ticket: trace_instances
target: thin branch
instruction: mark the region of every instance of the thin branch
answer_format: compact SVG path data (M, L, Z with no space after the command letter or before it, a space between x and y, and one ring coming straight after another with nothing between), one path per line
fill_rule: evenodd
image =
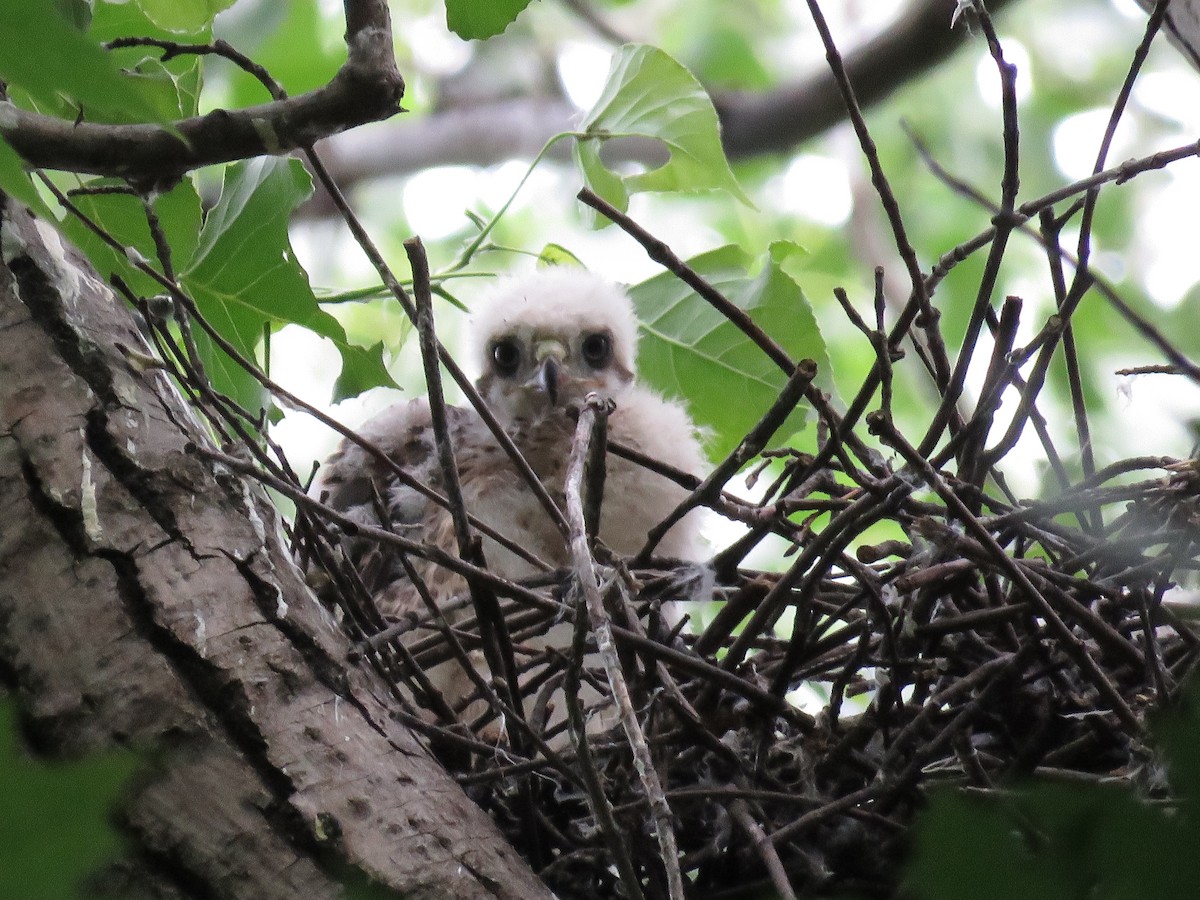
M662 863L666 871L669 895L674 900L684 900L684 890L672 815L623 675L614 640L611 620L605 607L598 568L589 546L583 495L585 466L600 417L608 414L604 400L589 394L580 413L567 471L565 489L570 530L570 550L576 577L621 724L634 755L635 765L654 818L656 836L661 849Z
M990 18L982 2L971 5L986 37L989 51L997 68L1001 88L1002 104L1004 159L999 208L993 220L994 228L987 259L953 372L942 385L942 399L918 448L927 457L937 445L945 428L957 413L957 404L964 386L968 367L974 355L975 344L992 303L1008 241L1013 230L1021 224L1014 214L1019 186L1019 132L1016 95L1017 68L1004 58L1003 51Z
M605 793L602 779L589 744L585 719L580 698L581 687L580 672L584 662L586 637L590 620L586 603L579 603L575 612L571 659L564 687L564 697L567 708L572 743L576 751L590 810L595 821L602 831L622 878L623 885L634 900L644 897L628 843L614 818L612 805Z
M782 900L796 900L796 895L792 888L785 869L774 846L761 827L752 817L748 803L743 798L737 798L729 806L730 813L746 833L755 849L761 856L770 875L772 883Z
M653 236L625 214L586 187L578 193L578 199L616 224L641 245L649 257L675 275L723 315L754 343L790 378L797 365L780 346L755 323L747 313L727 298L672 251L666 243Z
M863 155L871 174L871 180L889 222L898 252L907 270L912 286L912 295L902 320L920 313L919 325L925 334L934 368L935 382L943 387L949 376L949 363L938 323L939 316L931 305L930 294L914 249L908 236L897 200L882 166L875 143L866 124L857 96L841 56L817 0L807 0L808 9L825 49L827 64L836 81ZM907 331L907 322L902 330Z
M438 364L438 341L434 327L427 258L419 237L405 241L404 247L412 268L417 328L429 402L432 429L460 558L481 569L486 567L480 542L471 535L458 470L448 429L446 408ZM468 586L481 626L484 654L494 676L502 675L504 698L520 720L525 718L510 634L495 595L486 583L469 577ZM518 740L518 752L524 752L523 741Z
M389 11L385 0L346 0L348 59L328 84L304 95L237 110L219 110L166 125L112 125L68 121L24 110L7 101L0 101L0 135L33 167L125 178L135 185L154 186L174 183L187 171L207 165L269 154L276 155L309 146L321 139L365 123L389 118L399 111L405 85L395 65Z

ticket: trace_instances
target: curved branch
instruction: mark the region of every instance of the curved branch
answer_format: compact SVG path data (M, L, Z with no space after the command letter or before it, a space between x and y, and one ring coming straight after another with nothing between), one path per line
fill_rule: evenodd
M438 164L494 165L512 158L531 158L553 135L572 129L582 112L563 97L538 95L448 107L423 118L391 123L383 127L340 136L323 149L329 166L342 187L374 177L405 174ZM726 151L734 159L787 150L823 132L847 117L835 76L823 65L806 78L763 93L714 92L714 102L720 117ZM846 70L862 106L878 103L904 84L940 63L970 37L964 26L950 27L953 4L946 0L917 0L907 12L875 38L845 55ZM606 146L606 160L661 165L661 149L651 142L621 141ZM995 13L1013 0L992 0L988 8ZM318 198L305 212L312 214L325 211ZM566 145L551 153L565 157L569 149Z
M727 153L733 158L784 151L822 132L846 118L845 105L835 77L830 68L825 67L796 83L759 95L740 93L715 97L723 126ZM952 4L946 0L920 0L884 32L843 56L843 65L861 107L877 104L912 79L940 63L970 38L965 24L951 27ZM1013 0L989 0L989 11L997 12Z
M1175 47L1196 69L1200 70L1200 0L1171 0L1162 27L1168 38ZM1147 13L1154 12L1158 0L1136 0Z
M395 63L389 12L385 0L346 0L348 60L327 85L306 94L238 110L218 110L166 126L147 124L117 125L72 122L24 110L6 101L0 101L0 134L31 166L124 178L141 185L169 184L190 168L268 154L280 154L371 121L383 120L398 112L405 85Z

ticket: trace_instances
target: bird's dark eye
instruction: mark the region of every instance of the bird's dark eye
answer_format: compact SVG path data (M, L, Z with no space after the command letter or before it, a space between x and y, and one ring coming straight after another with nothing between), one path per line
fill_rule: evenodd
M594 333L586 336L582 342L581 349L583 358L592 368L600 368L607 364L610 360L612 353L611 339L607 333Z
M516 373L521 361L521 355L519 346L516 340L510 337L501 339L492 344L491 355L496 371L503 376L510 376Z

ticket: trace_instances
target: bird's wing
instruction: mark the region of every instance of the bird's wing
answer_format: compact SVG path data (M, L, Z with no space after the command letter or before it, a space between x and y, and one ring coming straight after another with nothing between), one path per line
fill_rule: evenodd
M357 443L344 439L320 469L312 492L336 509L345 512L364 505L371 506L375 491L385 497L388 485L396 479L388 466ZM368 420L357 432L364 442L372 445L401 467L415 475L426 466L433 449L433 440L428 403L423 398L392 405Z
M706 463L696 427L682 404L665 398L648 388L635 384L623 393L609 422L609 434L612 440L629 446L667 465L699 478L705 474ZM666 516L690 493L671 481L636 464L609 454L609 472L602 509L601 537L609 547L622 554L634 554L640 550L649 530ZM707 559L708 552L700 533L704 512L696 509L669 531L657 548L660 555L690 561Z
M322 467L311 493L355 521L389 529L403 536L453 553L454 539L450 513L416 489L403 483L388 464L356 443L344 440ZM359 429L357 434L415 480L441 493L442 484L428 402L422 398L393 405L379 413ZM385 616L424 615L426 608L407 577L396 548L363 537L344 541L344 550ZM458 577L414 558L413 562L424 577L434 598L440 601L458 591ZM473 412L450 406L446 412L452 442L469 427Z

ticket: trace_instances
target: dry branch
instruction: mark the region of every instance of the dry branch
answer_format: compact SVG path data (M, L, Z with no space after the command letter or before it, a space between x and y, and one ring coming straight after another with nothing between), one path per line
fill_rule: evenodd
M280 98L258 106L236 110L219 110L170 124L171 128L155 125L116 125L66 121L22 109L5 100L0 100L0 135L33 167L120 177L147 187L171 184L187 171L207 165L310 147L318 140L367 122L383 120L397 113L405 84L396 68L388 6L384 0L346 0L347 61L327 85L296 98Z

